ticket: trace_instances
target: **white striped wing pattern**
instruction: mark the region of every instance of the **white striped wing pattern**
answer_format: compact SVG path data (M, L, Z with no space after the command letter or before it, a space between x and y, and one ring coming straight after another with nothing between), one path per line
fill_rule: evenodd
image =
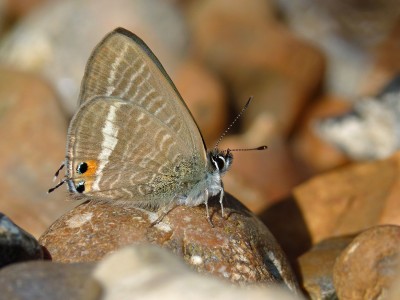
M192 116L169 77L155 56L142 40L125 29L118 28L106 36L93 52L87 65L81 87L80 106L69 127L66 159L68 183L70 191L111 200L132 201L139 205L159 207L165 204L159 201L161 195L165 198L182 195L205 176L207 165L206 151L201 134Z

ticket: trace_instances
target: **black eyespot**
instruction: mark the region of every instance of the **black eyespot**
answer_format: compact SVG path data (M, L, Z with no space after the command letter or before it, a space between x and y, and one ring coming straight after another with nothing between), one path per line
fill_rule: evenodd
M88 169L88 164L85 162L80 163L77 167L77 170L76 168L77 173L81 174L85 173Z
M225 166L225 161L224 157L220 155L221 156L217 156L215 159L216 164L217 162L218 170L223 170L223 169Z
M84 181L80 181L75 187L77 192L79 193L83 193L85 190L85 183Z

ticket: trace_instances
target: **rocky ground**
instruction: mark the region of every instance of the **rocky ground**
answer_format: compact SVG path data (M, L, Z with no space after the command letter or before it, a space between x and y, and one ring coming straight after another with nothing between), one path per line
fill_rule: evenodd
M395 0L365 1L210 0L164 1L127 0L49 1L44 0L14 1L0 0L0 195L0 299L206 299L400 299L400 144L400 8ZM48 195L47 190L53 185L52 176L64 159L67 127L76 107L85 65L91 51L104 35L116 27L125 27L145 40L166 68L199 125L207 145L211 148L250 97L255 97L244 115L221 142L220 148L248 148L268 144L268 151L235 152L232 169L224 176L226 216L221 216L218 199L209 201L213 228L205 217L205 207L177 207L155 226L157 214L146 210L91 201L75 202L63 187Z

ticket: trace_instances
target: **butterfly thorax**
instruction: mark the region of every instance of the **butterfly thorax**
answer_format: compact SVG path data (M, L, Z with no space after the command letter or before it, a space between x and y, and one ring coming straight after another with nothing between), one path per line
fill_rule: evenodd
M207 153L207 170L202 179L197 182L190 190L189 194L185 195L181 195L178 200L179 204L194 206L204 203L209 199L207 198L220 194L223 190L223 185L221 179L222 175L229 169L233 159L232 153L229 150L225 151L220 151L217 149L213 149Z

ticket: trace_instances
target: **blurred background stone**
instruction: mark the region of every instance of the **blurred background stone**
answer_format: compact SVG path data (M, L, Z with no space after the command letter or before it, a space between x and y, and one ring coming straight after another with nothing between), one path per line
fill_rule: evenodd
M0 0L0 35L2 34L5 29L6 23L6 16L7 14L6 3L7 5L6 0Z
M293 187L301 182L304 175L289 151L285 141L280 137L276 135L276 121L269 115L260 113L249 128L243 134L231 135L223 139L219 148L226 149L245 149L265 145L269 146L267 150L259 151L243 151L233 152L234 158L234 162L231 168L223 178L225 189L241 200L253 212L258 213L264 210L273 203L290 194ZM252 105L255 99L249 104Z
M1 0L5 12L3 21L7 23L7 26L11 25L15 22L22 18L33 10L49 1L50 0ZM58 0L52 0L55 1L60 1Z
M162 299L232 299L295 300L301 298L289 293L286 289L280 286L251 286L251 288L240 288L232 285L225 281L208 276L197 274L188 268L178 257L163 249L150 245L136 245L123 248L103 259L93 272L92 280L87 287L88 293L84 299L99 299L100 294L102 299L114 300L121 299L157 299L162 295ZM97 295L91 291L98 291Z
M330 95L326 95L321 98L316 100L307 110L304 114L301 122L298 127L298 128L290 142L295 157L302 162L305 169L311 174L315 174L332 169L345 164L349 162L349 159L341 151L325 141L315 133L315 128L316 122L325 118L339 115L349 111L350 109L350 105L346 100Z
M228 111L228 97L227 92L220 78L196 59L189 59L181 63L177 69L175 75L176 79L175 84L178 90L183 98L202 132L205 141L208 148L212 148L217 140L227 127Z
M311 240L316 243L328 237L348 234L360 231L372 226L380 224L400 224L399 201L400 182L398 178L400 154L397 154L386 160L369 163L362 163L344 167L316 177L294 188L294 195L297 204L302 214L310 234Z
M37 240L29 233L25 231L12 222L8 217L1 213L0 214L0 268L13 263L31 260L38 260L44 258L43 251Z
M336 299L337 297L333 281L333 269L336 259L347 245L354 239L354 235L345 236L330 238L322 241L317 244L299 258L299 265L302 283L302 285L311 299Z
M150 224L157 219L157 214L131 207L123 207L115 205L90 203L83 204L66 214L54 223L41 237L39 241L48 251L55 262L81 262L98 260L108 253L116 250L128 244L150 242L171 250L180 256L195 269L203 273L210 273L234 282L245 283L271 283L286 284L292 291L297 291L297 282L283 252L267 228L251 213L235 199L228 195L224 202L224 206L226 218L222 218L218 201L210 201L210 211L214 228L208 223L205 213L205 209L203 205L195 207L179 206L168 213L161 222L153 226Z
M312 243L309 230L301 209L295 198L292 195L269 206L263 211L258 214L265 225L269 228L288 257L289 261L299 275L297 258L312 247Z
M59 106L56 96L51 88L43 81L33 76L3 69L0 72L0 165L0 189L2 193L2 198L0 202L0 210L10 217L14 222L32 234L37 237L56 219L75 204L64 202L65 196L62 192L49 196L45 193L53 185L52 178L54 173L65 156L65 136L67 128L67 122Z
M391 31L399 19L400 13L400 9L398 6L398 2L394 0L383 0L373 1L369 0L360 2L356 0L342 1L324 0L326 1L319 2L321 7L326 10L338 26L336 31L346 38L365 46L375 45L384 39Z
M395 279L393 281L390 290L388 294L387 300L396 300L400 298L400 266L397 270Z
M389 294L389 289L395 282L396 276L396 272L400 266L400 226L390 225L376 226L369 229L358 235L345 249L335 263L333 277L335 286L339 299L379 299Z
M376 95L369 97L365 97L356 101L348 112L332 117L322 119L316 121L314 128L315 133L322 139L326 141L342 151L347 157L357 161L379 159L387 158L400 149L400 75L397 75Z
M195 51L206 63L225 79L232 90L235 109L239 111L250 96L254 96L254 101L243 117L244 127L249 127L259 114L269 114L277 120L277 132L287 134L292 128L303 106L317 89L321 82L324 62L321 53L316 49L293 36L289 31L276 20L273 4L267 1L253 0L248 2L219 0L217 1L201 1L194 4L188 15L189 22L192 29Z
M381 89L389 81L400 72L400 60L398 55L400 48L400 21L399 19L391 32L379 45L376 50L376 55L373 66L371 70L368 74L362 86L362 90L365 95L372 95Z
M277 239L291 262L295 267L297 258L319 242L330 237L341 236L355 233L375 225L384 224L400 224L399 201L400 182L398 174L400 153L396 154L387 160L354 164L336 169L314 177L294 188L292 196L286 198L268 207L258 214Z
M134 32L144 40L156 54L166 69L172 76L175 69L186 53L187 34L182 16L167 1L153 0L120 0L112 2L104 0L95 0L85 1L74 0L70 1L50 1L38 7L18 22L0 43L0 64L42 75L48 80L60 96L64 107L71 117L76 108L80 85L87 59L95 46L103 38L105 34L120 26ZM168 34L165 34L165 28L168 28Z
M327 59L327 69L325 84L325 90L341 97L352 98L362 95L367 78L373 77L371 71L375 63L375 49L391 34L399 20L400 9L396 0L367 1L329 1L300 0L295 2L288 0L276 0L282 14L289 24L292 30L296 32L303 38L308 40L321 48Z
M4 299L10 299L29 300L33 299L52 300L77 299L83 299L85 284L94 265L95 264L87 263L65 264L44 261L40 262L27 262L14 264L0 270L0 283L1 297Z

